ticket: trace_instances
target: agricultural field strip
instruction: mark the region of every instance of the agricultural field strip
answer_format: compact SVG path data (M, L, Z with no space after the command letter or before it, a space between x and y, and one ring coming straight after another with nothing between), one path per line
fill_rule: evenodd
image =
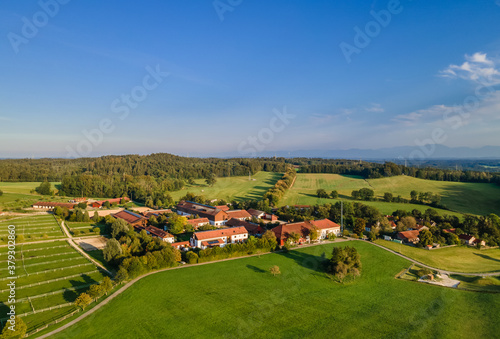
M25 256L25 260L28 260L42 258L46 258L56 256L79 253L75 251L71 251L69 252L65 252L52 254L46 255L37 256L26 258ZM18 259L14 259L14 261L21 261L24 259L20 258L16 258ZM10 261L8 260L0 260L0 263Z
M24 317L29 315L36 314L48 311L52 311L52 310L64 307L72 306L74 304L72 303L65 303L67 304L59 305L39 310L28 312L21 314L16 314L17 316ZM7 318L2 318L1 321L9 319Z
M82 258L81 256L77 255L74 256L69 258L67 258L61 259L43 262L28 264L24 263L24 267L30 267L34 266L41 265L49 264L62 262L70 260L74 260ZM0 268L0 271L9 269L7 268ZM75 254L77 254L76 252ZM84 257L83 259L85 259Z
M26 249L22 249L22 252L29 252L36 251L53 249L58 248L62 248L64 247L68 248L72 248L71 246L66 244L67 245L61 245L49 247L45 247ZM1 251L2 250L0 247L0 252L0 257L5 254L5 256L8 252L8 248L6 247L4 247L5 251ZM5 252L3 253L1 253L1 252Z
M93 263L89 262L87 263L81 264L52 269L42 271L34 272L29 274L19 275L15 277L0 278L0 282L1 281L9 279L16 279L30 276L35 275L49 273L60 271L67 269L90 265L94 265Z
M69 264L73 264L75 265L80 264L84 264L85 262L86 261L90 263L86 258L79 256L81 257L76 257L69 259L73 261L69 263L67 259L62 260L55 260L47 262L40 263L35 265L26 265L25 271L27 270L28 275L34 274L55 268L64 268Z
M16 299L16 303L19 303L30 300L44 297L46 296L59 294L70 291L74 291L83 288L88 287L92 285L92 283L88 283L88 284L81 285L73 287L68 288L64 288L56 291L44 293L44 294L30 296L19 299ZM66 278L70 278L72 277L68 277Z

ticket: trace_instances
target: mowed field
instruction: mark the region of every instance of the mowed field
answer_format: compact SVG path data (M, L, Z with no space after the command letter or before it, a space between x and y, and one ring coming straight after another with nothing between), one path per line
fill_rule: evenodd
M0 221L0 245L7 244L9 232L9 225L15 226L15 233L17 237L17 243L63 238L65 237L64 233L53 215L37 215L35 216L15 218L8 220ZM22 235L22 240L18 237Z
M52 338L218 338L222 337L265 338L384 338L388 337L419 338L496 337L499 332L500 294L473 293L395 279L395 275L409 266L409 262L370 244L359 242L343 242L266 255L173 270L152 275L143 279L96 312ZM329 279L320 268L321 254L331 255L332 247L348 245L356 247L360 253L363 267L361 276L353 282L338 284ZM282 274L274 277L268 272L272 265L278 265Z
M212 187L208 186L204 179L196 179L194 185L188 185L180 191L170 192L174 200L178 200L189 192L199 195L203 195L206 199L222 199L229 201L257 200L262 199L264 193L276 183L283 175L279 173L261 171L250 177L254 180L249 180L248 176L229 177L217 178L216 184Z
M32 190L33 190L37 187L40 186L41 182L0 182L0 190L4 191L4 193L15 193L30 194ZM61 182L51 182L51 188L57 192L57 188L60 183Z
M401 195L403 198L410 199L410 191L415 190L421 192L431 192L441 194L442 202L447 208L457 212L484 215L491 213L500 214L500 186L492 184L447 182L426 180L405 176L401 176L366 180L359 177L334 174L308 174L298 173L294 186L286 193L280 204L287 205L303 204L307 205L320 204L333 201L329 199L319 199L316 195L317 189L322 188L329 192L336 189L342 198L350 198L352 191L362 188L370 188L374 190L376 198L382 198L385 192L390 192L395 196ZM383 211L387 209L393 211L399 208L426 210L428 206L377 202L367 202L375 205Z
M22 316L28 327L29 332L75 310L74 301L78 295L86 290L90 285L101 281L104 276L93 264L74 249L65 240L56 240L51 242L44 242L32 244L18 244L15 251L16 313ZM4 245L0 250L0 280L1 284L0 291L0 312L3 321L8 308L7 301L9 292L6 283L13 279L7 268L9 257L8 248Z
M375 240L376 243L423 263L436 268L458 272L476 273L477 272L500 272L500 249L477 250L477 249L464 246L449 247L432 250L426 250L404 245L389 241L381 240Z

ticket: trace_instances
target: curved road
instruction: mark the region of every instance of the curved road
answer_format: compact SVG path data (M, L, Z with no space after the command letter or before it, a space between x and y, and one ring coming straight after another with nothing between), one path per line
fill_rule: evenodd
M75 319L55 330L48 333L38 338L40 339L49 338L49 337L66 329L92 314L108 303L126 290L136 282L145 277L158 273L171 270L217 263L223 261L236 260L256 256L264 255L277 252L269 252L271 253L258 254L247 256L232 258L209 262L173 267L147 273L130 281L109 297L94 307L94 308ZM360 239L345 239L339 238L334 242L340 242L353 240L360 241L371 244L394 254L411 262L438 272L446 274L457 274L467 276L495 276L500 275L500 271L487 273L469 273L448 271L429 266L378 244ZM322 241L321 243L306 245L302 245L300 248L322 245L326 244Z

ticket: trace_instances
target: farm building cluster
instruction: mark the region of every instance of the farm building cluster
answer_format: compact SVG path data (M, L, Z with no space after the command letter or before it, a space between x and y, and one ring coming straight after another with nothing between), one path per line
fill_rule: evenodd
M189 248L198 248L203 249L217 246L222 247L228 244L240 243L244 242L251 236L261 237L267 230L259 224L251 221L256 220L279 221L276 215L253 209L245 210L232 210L227 206L213 206L187 201L181 201L176 207L176 213L169 209L163 210L154 210L146 211L141 214L126 210L121 211L111 215L116 218L125 220L138 232L144 230L149 234L171 244L178 249ZM318 239L325 239L331 234L340 235L340 226L328 219L312 221L307 221L296 223L283 223L271 229L274 233L279 244L283 245L289 238L293 238L295 242L300 244L310 242L310 234L313 229L317 230ZM166 228L162 230L149 224L149 217L164 214L168 217L173 213L189 218L185 221L192 226L194 231L189 241L175 242L175 238ZM208 225L215 229L200 231L199 227Z

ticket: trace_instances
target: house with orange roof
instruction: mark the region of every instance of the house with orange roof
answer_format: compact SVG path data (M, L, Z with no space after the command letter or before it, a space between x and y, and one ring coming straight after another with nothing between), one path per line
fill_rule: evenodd
M248 220L252 218L252 215L245 210L230 210L225 212L227 213L227 214L230 220L232 218L242 220Z
M240 226L238 227L226 228L222 229L212 230L207 231L195 232L190 240L191 247L197 247L203 249L218 246L223 248L226 244L237 243L242 243L248 239L248 233L244 226Z

